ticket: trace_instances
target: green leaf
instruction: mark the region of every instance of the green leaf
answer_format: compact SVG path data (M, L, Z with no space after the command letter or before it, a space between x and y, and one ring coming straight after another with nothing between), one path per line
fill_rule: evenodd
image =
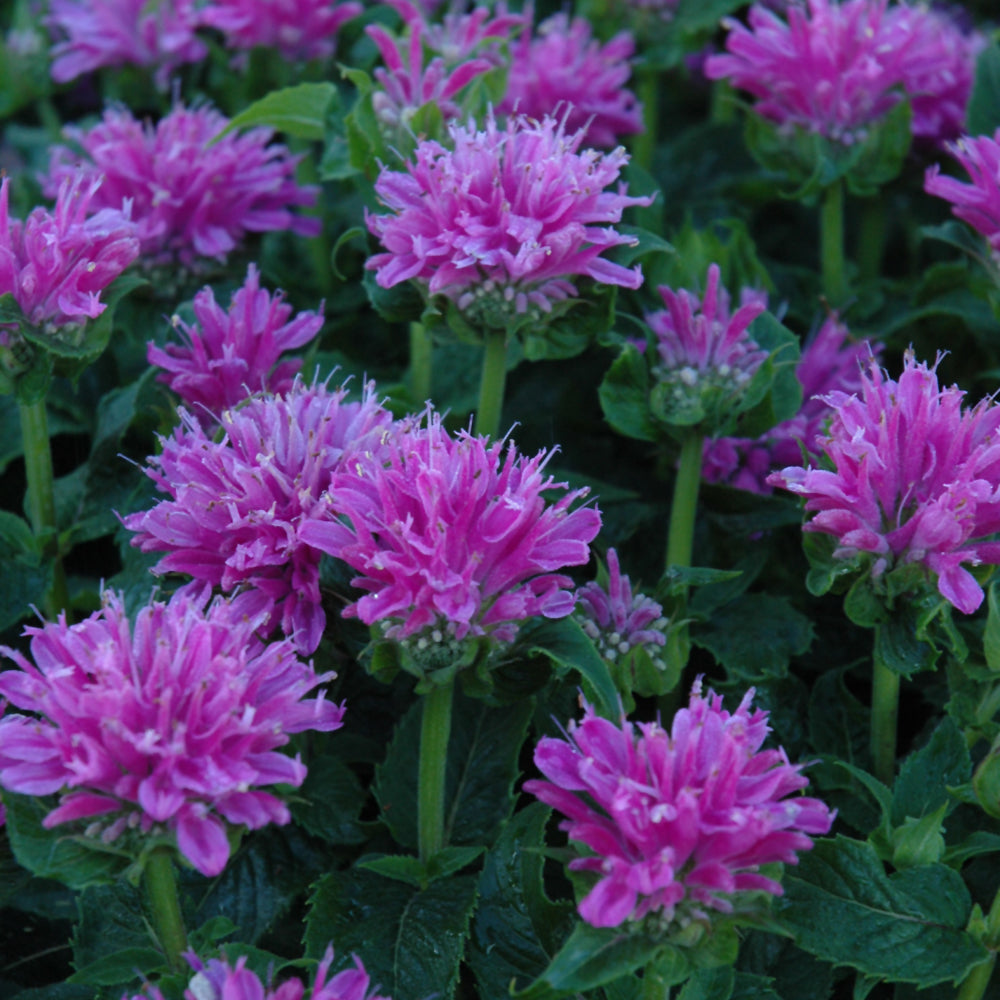
M362 844L367 838L359 822L360 813L365 801L365 792L353 771L341 760L329 754L310 759L307 776L291 806L292 816L307 832L334 845Z
M133 983L138 983L142 976L156 972L166 964L163 953L150 945L118 949L88 965L78 969L67 981L71 983L85 983L94 986L119 986L124 988Z
M626 346L609 370L599 388L599 397L603 413L611 426L625 436L646 441L657 440L657 429L650 410L649 395L650 389L649 376L645 359L632 344Z
M730 1000L735 984L735 976L734 969L730 966L716 966L716 967L696 970L681 990L677 1000Z
M370 979L395 1000L424 1000L430 992L445 1000L453 996L476 895L476 879L470 876L457 876L433 882L422 890L396 880L387 879L373 872L358 869L328 874L318 882L311 898L306 925L305 943L307 956L321 957L331 940L336 945L335 969L349 965L352 951L362 957Z
M361 861L357 864L358 868L375 872L388 878L392 878L422 889L435 880L453 875L474 862L485 851L484 847L446 847L431 856L426 864L418 858L406 855L386 855Z
M995 673L1000 674L1000 584L994 583L987 588L987 598L988 612L983 635L983 650L988 667Z
M907 817L921 817L933 813L950 801L947 787L966 783L971 779L972 766L969 750L962 732L950 717L945 717L937 727L926 744L919 750L909 755L903 763L895 783L892 810L892 823L897 826Z
M263 126L306 140L320 140L324 138L327 112L337 93L335 85L328 82L305 83L275 91L255 102L231 119L228 125L213 139L213 143L235 130L247 127Z
M755 319L748 331L753 340L768 353L766 360L756 371L734 415L740 414L736 428L741 436L757 437L799 412L802 402L802 386L796 374L796 367L800 359L799 339L770 312L765 312Z
M50 560L43 560L38 551L38 544L27 522L22 518L8 511L0 511L0 563L3 567L3 572L0 576L0 632L31 614L32 605L41 606L52 580L52 564Z
M754 978L767 978L773 981L774 993L782 1000L828 1000L832 990L833 971L830 965L821 962L799 948L789 938L771 933L755 930L745 936L740 946L739 967L748 971L738 971L734 996L742 1000L741 983L743 975L754 974ZM766 991L760 1000L774 1000ZM745 1000L755 1000L754 995L748 992Z
M784 877L785 896L776 901L775 911L795 937L798 945L821 959L887 980L928 986L940 982L957 982L987 955L984 948L965 931L971 909L971 898L959 874L941 864L922 865L888 876L872 846L841 836L831 840L818 840L795 869L787 870Z
M971 136L987 135L991 137L1000 125L1000 46L994 43L980 52L977 58L974 82L966 112L966 133Z
M164 954L154 947L147 929L147 920L143 905L144 893L124 880L120 880L112 885L87 887L78 898L79 917L73 938L73 963L76 971L69 981L109 986L118 985L125 986L134 980L136 968L150 974L164 964Z

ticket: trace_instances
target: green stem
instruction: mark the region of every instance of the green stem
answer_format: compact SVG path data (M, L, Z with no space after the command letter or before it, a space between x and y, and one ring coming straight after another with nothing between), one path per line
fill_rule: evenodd
M887 221L886 200L882 197L876 196L865 199L863 203L856 258L861 278L866 281L873 281L879 277L887 238L886 225Z
M410 348L410 376L412 397L415 403L421 404L430 400L432 394L433 346L432 341L424 326L418 322L411 322L409 338Z
M824 292L833 307L842 307L848 295L844 247L844 187L841 179L826 187L821 208L820 229L820 246L822 281Z
M436 686L423 698L418 775L418 834L420 858L425 864L446 845L444 833L446 765L451 723L454 683L453 679L441 686Z
M733 88L726 80L720 79L713 82L711 94L710 116L713 123L721 125L735 121L736 115L736 105Z
M875 775L882 783L891 788L894 780L899 702L900 676L889 668L882 660L879 650L879 639L876 625L876 636L874 645L871 716L871 750Z
M18 402L22 435L27 486L26 505L29 519L36 538L43 539L43 551L53 562L53 580L44 602L44 613L51 621L70 606L65 571L58 550L53 468L45 398L30 403Z
M995 967L997 955L996 949L1000 944L1000 890L997 891L986 919L986 932L984 942L991 953L986 960L972 969L960 985L956 1000L981 1000L985 995Z
M671 988L664 984L662 977L655 970L653 962L644 968L640 1000L670 1000Z
M506 380L506 357L507 347L506 332L501 330L490 330L485 333L484 352L478 406L474 426L475 433L493 438L498 437Z
M697 432L690 432L683 442L675 482L669 523L666 556L666 566L690 567L693 553L695 519L702 471L703 435Z
M145 883L155 931L159 944L164 951L171 970L178 971L185 967L181 957L188 946L179 901L174 870L172 848L160 846L154 849L147 858L144 873Z
M642 66L637 72L637 95L643 110L643 132L635 136L632 145L632 159L635 164L648 172L652 169L658 133L660 75L658 71L647 66Z

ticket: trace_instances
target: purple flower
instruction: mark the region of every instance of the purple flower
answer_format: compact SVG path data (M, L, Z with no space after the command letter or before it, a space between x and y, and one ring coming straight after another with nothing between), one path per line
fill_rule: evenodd
M228 118L207 107L187 109L179 105L155 125L138 121L124 108L107 109L101 122L89 129L66 127L63 133L79 150L61 146L53 148L46 190L52 191L65 177L105 178L94 200L97 207L120 207L124 200L130 201L146 266L193 266L200 257L222 260L251 232L289 230L304 235L317 235L319 219L298 217L291 208L315 203L316 188L298 187L294 175L296 160L282 144L269 144L271 130L262 127L231 134L211 143L228 124Z
M760 4L750 7L747 26L733 19L725 19L727 53L708 57L704 73L711 79L729 79L734 86L758 98L753 110L779 125L797 126L847 146L865 139L868 129L901 100L905 66L917 73L917 65L910 60L910 50L916 39L905 36L886 12L887 0L809 0L805 5L789 5L783 18Z
M97 197L101 178L66 178L58 187L54 211L36 207L23 222L8 218L8 177L0 180L0 294L11 292L30 324L39 329L81 325L105 311L99 295L137 256L139 249L134 226L128 216L128 206L119 201L116 206L101 207L102 199ZM89 215L92 206L99 210Z
M614 548L608 548L607 555L609 582L606 590L595 581L589 582L577 590L576 595L578 609L577 616L585 632L594 642L602 656L613 661L627 655L637 647L643 647L657 667L666 669L659 650L667 643L663 630L667 624L660 604L640 592L633 595L629 576L621 574L617 553Z
M202 23L223 33L227 47L244 50L260 47L275 48L287 61L300 61L330 57L336 50L336 34L345 22L361 14L364 8L360 2L336 2L332 0L212 0L202 14Z
M382 169L375 190L392 214L367 216L367 225L387 250L370 258L366 266L376 271L377 282L384 289L414 278L430 294L445 293L475 323L503 326L530 308L542 314L555 302L578 294L570 279L578 276L635 289L643 282L640 268L627 269L600 256L607 248L636 242L612 228L629 205L649 205L651 198L628 197L621 185L616 193L604 190L617 179L628 158L622 148L606 155L591 149L580 150L583 132L568 134L557 120L549 116L540 122L514 115L501 130L491 114L483 131L453 123L450 128L453 149L432 141L421 142L405 173Z
M330 392L325 384L307 386L298 381L287 394L253 397L238 409L221 414L222 438L218 440L182 409L182 425L163 441L162 453L151 458L147 473L168 497L149 510L124 517L123 524L137 535L131 542L143 550L169 553L156 565L156 573L180 572L229 592L242 585L252 587L258 603L274 604L273 617L302 653L311 653L319 644L325 624L319 585L320 552L301 538L303 519L327 517L331 476L352 449L378 450L378 436L391 422L391 416L376 401L373 383L365 386L361 402L348 402L346 386Z
M935 369L916 361L912 351L907 353L899 382L893 381L872 361L858 395L835 391L823 397L835 411L827 436L818 442L833 468L789 467L771 475L767 481L806 498L805 509L816 513L803 530L827 533L837 538L836 558L850 559L870 552L874 578L899 565L920 564L932 574L943 597L964 613L974 612L984 598L981 586L963 564L1000 564L1000 542L986 541L1000 529L1000 407L987 398L970 410L962 408L963 392L955 386L940 390Z
M600 513L594 507L569 508L586 490L570 491L548 506L542 494L566 487L542 474L551 452L524 458L511 443L493 441L464 432L452 438L436 413L429 413L423 422L409 421L388 437L383 455L356 455L333 476L329 496L333 511L347 520L316 519L303 526L301 535L308 543L346 562L360 574L351 582L368 593L343 611L369 624L380 623L386 636L404 640L417 634L425 646L428 635L436 643L489 634L502 642L514 639L520 621L531 616L565 617L574 611L572 581L557 570L588 561L590 543L600 529Z
M818 457L816 442L833 412L824 396L836 390L850 395L861 388L863 360L877 355L882 346L864 342L848 341L848 328L832 313L804 349L796 369L796 375L803 388L803 404L795 416L777 425L758 438L724 437L705 441L702 474L706 482L723 483L748 491L764 494L773 491L766 479L773 471L801 461L803 447L811 457Z
M519 113L536 120L551 115L561 118L567 131L583 130L588 146L609 147L617 144L618 136L643 132L642 107L626 86L631 72L629 62L635 47L632 35L622 32L603 45L592 37L589 21L579 17L570 20L567 14L556 14L541 24L535 37L525 33L514 48L505 96L497 111L501 114Z
M109 843L132 831L151 836L174 835L179 852L204 875L219 875L230 857L226 823L253 828L290 821L288 809L276 795L261 789L277 784L301 785L307 770L300 760L279 752L293 732L339 729L344 709L319 696L305 697L334 674L319 675L297 658L288 640L266 645L256 637L264 617L243 598L210 600L208 588L179 590L167 603L154 602L140 611L132 628L118 595L105 593L102 609L75 626L59 621L26 629L32 660L5 646L0 651L17 666L0 673L0 691L14 707L33 715L7 714L0 722L0 783L11 791L34 796L60 795L59 805L42 820L46 828L73 821L92 820L85 833Z
M934 164L926 171L924 187L927 192L951 202L953 214L970 225L986 238L994 254L1000 254L1000 128L991 136L964 136L955 143L946 143L945 147L959 162L969 175L971 183L963 183L954 178L941 175L939 165Z
M191 0L52 0L46 22L56 42L52 50L51 75L56 82L63 83L100 68L133 65L156 68L156 84L165 89L171 73L182 64L201 61L208 55L208 48L194 33L202 22L196 4Z
M783 750L760 750L769 729L766 711L749 711L754 691L750 689L733 715L722 708L722 698L711 691L703 698L699 678L692 690L689 706L676 712L669 732L656 723L633 724L623 719L618 727L586 705L583 722L570 724L568 739L542 738L535 751L535 763L547 780L526 781L523 788L568 818L561 824L571 839L587 846L594 855L571 860L570 869L597 873L598 880L579 905L580 916L595 927L614 927L649 916L664 927L676 919L707 919L707 910L732 912L741 892L760 891L781 895L781 885L758 871L763 864L797 862L797 853L812 848L810 836L828 833L834 816L820 800L792 795L808 785L799 765L791 765Z
M223 409L235 406L252 393L262 391L283 394L291 390L294 378L303 364L298 358L278 362L283 352L303 346L317 335L323 324L323 315L304 311L292 318L292 308L284 302L280 291L273 296L260 287L258 269L250 264L245 282L232 296L229 310L225 312L216 301L212 289L207 286L195 296L193 304L196 323L190 326L178 317L173 320L184 340L184 344L167 344L163 349L150 342L147 351L148 362L166 370L156 378L168 385L194 412L204 425L214 425Z

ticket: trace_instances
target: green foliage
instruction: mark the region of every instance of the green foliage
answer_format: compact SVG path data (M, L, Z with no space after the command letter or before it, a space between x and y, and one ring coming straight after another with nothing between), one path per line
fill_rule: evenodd
M986 135L991 137L1000 125L1000 54L1000 46L995 42L982 50L977 57L976 69L972 91L966 111L966 133L972 136Z
M334 85L328 82L315 83L304 83L272 92L250 105L231 119L226 128L212 141L217 141L227 134L243 128L264 127L306 140L318 140L324 137L329 107L336 102L337 91Z

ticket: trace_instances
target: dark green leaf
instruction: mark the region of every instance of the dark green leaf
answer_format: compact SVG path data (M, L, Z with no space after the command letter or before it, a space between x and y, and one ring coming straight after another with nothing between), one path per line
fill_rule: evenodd
M628 437L646 441L654 441L657 437L657 430L650 411L649 394L650 390L649 376L645 359L633 345L627 345L612 365L600 386L599 397L604 415L614 429Z
M329 82L305 83L275 91L252 104L234 117L212 142L216 142L228 133L241 128L263 126L306 140L319 140L324 138L327 111L336 94L336 87Z
M485 851L484 847L446 847L432 856L426 864L418 858L406 855L386 855L361 861L357 864L357 868L375 872L386 877L398 880L421 889L438 879L450 876L473 863Z
M991 137L1000 125L1000 46L994 43L980 52L977 59L973 86L966 112L966 133L971 136L987 135Z
M75 930L73 946L75 974L70 981L104 985L129 984L135 977L135 968L150 974L164 963L164 955L156 949L148 931L143 902L143 893L124 879L112 885L87 887L80 895L78 901L79 917Z
M164 955L152 946L140 946L119 949L79 969L67 981L73 983L85 983L94 986L118 986L124 988L131 984L138 984L141 978L154 972L165 965Z
M729 1000L735 986L735 976L734 969L730 966L715 966L717 967L696 970L688 980L680 992L678 1000Z
M983 634L983 649L986 661L991 671L1000 674L1000 585L992 583L987 590L987 597L988 613Z
M892 823L897 826L907 817L921 817L934 812L949 801L947 787L963 784L971 779L972 764L965 738L951 717L945 717L933 732L929 741L919 750L909 755L903 763L895 783L892 810Z
M344 762L330 755L324 755L310 760L306 779L291 806L292 817L309 833L331 844L343 845L364 843L366 836L358 821L365 799L365 793L357 777Z

